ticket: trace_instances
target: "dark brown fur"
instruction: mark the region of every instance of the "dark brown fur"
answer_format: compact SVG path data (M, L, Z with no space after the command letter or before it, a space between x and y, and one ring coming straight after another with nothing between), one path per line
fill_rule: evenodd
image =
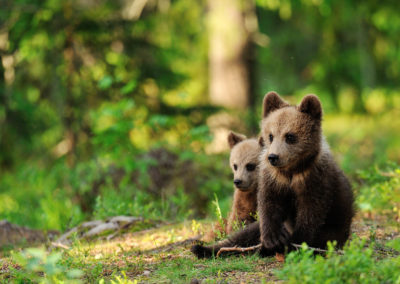
M263 104L263 117L260 144L265 146L260 158L260 166L258 204L260 222L259 227L253 224L234 235L229 239L210 247L195 246L191 250L199 257L210 257L224 246L249 246L257 244L261 240L262 246L261 255L270 255L276 252L282 252L286 246L291 250L290 243L298 243L306 242L310 247L325 248L327 241L336 241L338 247L342 247L349 237L351 221L354 214L353 204L354 200L352 191L349 182L335 162L323 137L321 128L322 110L318 97L310 94L304 98L298 107L288 105L275 93L271 92L265 96ZM279 158L273 166L269 159L270 155L277 155ZM287 133L295 136L294 143L288 143Z

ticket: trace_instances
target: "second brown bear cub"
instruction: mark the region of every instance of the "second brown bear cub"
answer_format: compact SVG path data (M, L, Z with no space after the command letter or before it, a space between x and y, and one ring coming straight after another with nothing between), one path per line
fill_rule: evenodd
M261 124L261 135L260 144L264 147L260 159L258 205L259 222L251 224L228 239L213 246L208 247L196 245L192 247L192 252L199 257L210 257L218 252L221 247L227 247L238 246L243 247L262 244L261 255L269 255L283 251L285 247L291 248L291 243L299 244L304 242L313 247L325 248L327 241L336 241L339 247L343 246L349 236L352 218L354 214L353 205L354 198L349 182L335 162L322 134L321 124L322 116L322 109L319 99L313 95L305 96L299 106L292 106L285 102L275 92L270 92L265 97L263 103L263 118Z
M229 235L235 229L233 228L249 224L256 221L257 207L258 170L259 155L261 151L261 147L256 139L248 139L243 135L232 132L228 136L228 144L231 149L230 158L230 165L234 175L234 179L233 181L235 189L232 207L228 220L226 231Z

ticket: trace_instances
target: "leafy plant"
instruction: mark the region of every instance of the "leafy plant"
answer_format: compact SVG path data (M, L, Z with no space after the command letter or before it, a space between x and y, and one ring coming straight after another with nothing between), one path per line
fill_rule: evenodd
M276 270L275 273L279 278L289 283L400 283L400 256L391 258L387 258L377 261L374 255L373 244L366 246L366 241L355 238L344 249L344 254L336 254L334 247L330 242L328 245L328 252L326 257L320 255L314 256L313 251L304 246L298 251L290 253L286 258L284 266L281 270Z
M17 282L23 283L29 281L29 282L46 283L60 283L64 281L72 283L80 283L80 277L83 275L81 270L75 269L71 269L60 264L60 261L63 253L57 252L48 253L42 248L28 248L21 252L15 253L11 256L19 268L12 268L10 277Z

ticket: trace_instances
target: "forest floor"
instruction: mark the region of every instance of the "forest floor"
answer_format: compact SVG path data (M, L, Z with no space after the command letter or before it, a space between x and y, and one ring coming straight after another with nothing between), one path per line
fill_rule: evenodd
M61 255L58 269L66 271L76 269L81 271L80 279L87 283L96 283L100 281L116 283L264 283L281 281L275 274L284 264L275 257L261 258L256 255L243 255L216 259L198 260L190 251L190 246L212 229L213 221L188 221L183 223L169 224L161 224L155 227L135 232L127 232L107 241L105 237L90 242L76 239L69 245L47 248L47 259L50 259L51 251L57 252ZM381 219L370 220L357 217L353 224L352 232L359 237L368 241L372 238L377 243L384 243L399 236L399 231L389 226L384 226ZM0 262L0 282L7 282L11 280L21 283L25 279L29 278L29 264L16 262L12 252L5 251ZM50 261L41 259L46 265Z

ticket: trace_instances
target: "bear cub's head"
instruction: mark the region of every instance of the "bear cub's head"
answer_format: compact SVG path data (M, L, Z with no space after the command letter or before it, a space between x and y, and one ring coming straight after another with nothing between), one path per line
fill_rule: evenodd
M270 92L264 97L263 104L263 118L261 124L261 135L259 142L264 149L261 160L266 162L267 166L286 172L300 171L305 169L317 156L321 148L322 138L321 126L322 114L322 109L321 104L317 96L313 95L306 95L298 106L294 106L290 105L280 98L278 94L274 92Z
M256 190L257 186L258 176L258 169L259 157L261 150L260 146L256 139L247 139L246 136L232 132L228 136L228 143L230 147L231 151L230 156L230 165L234 174L234 178L233 182L235 187L236 188L244 192Z

